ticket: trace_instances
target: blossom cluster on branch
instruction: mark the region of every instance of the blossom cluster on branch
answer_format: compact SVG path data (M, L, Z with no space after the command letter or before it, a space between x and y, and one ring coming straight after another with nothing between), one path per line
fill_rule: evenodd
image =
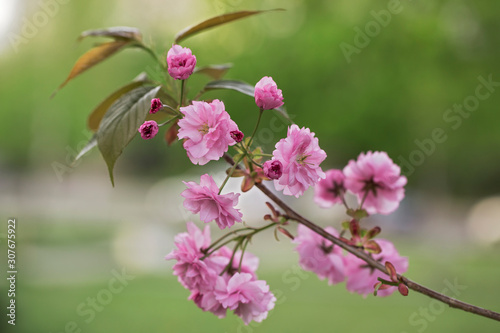
M282 10L242 11L219 15L178 32L165 60L144 42L138 28L116 27L85 31L78 38L103 37L114 40L98 44L79 58L66 79L55 92L84 72L123 49L136 47L151 55L165 74L162 81L151 80L145 72L111 94L95 108L89 116L87 125L94 134L76 157L75 161L97 146L107 166L111 182L114 186L113 169L118 158L137 133L146 141L155 138L163 126L170 126L165 132L165 140L169 145L181 140L187 156L193 164L201 166L223 158L230 166L222 183L218 185L209 174L203 174L198 181L185 181L186 188L181 194L186 209L198 215L202 222L216 224L221 230L232 229L212 242L208 225L201 231L191 222L187 222L187 231L175 237L175 248L166 258L174 261L173 270L180 283L191 292L189 299L202 309L223 318L230 309L248 325L252 321L261 322L275 306L276 299L266 282L257 278L258 258L246 250L252 238L268 229L273 229L277 239L279 233L291 239L296 246L301 267L334 284L345 282L348 290L365 296L372 292L376 295L386 296L397 290L402 295L407 296L410 289L456 308L499 321L499 313L457 300L419 284L402 275L408 268L408 259L401 256L390 241L377 238L381 231L379 226L368 228L363 219L372 214L386 215L395 211L404 197L407 180L385 152L369 151L352 160L342 169L323 170L320 166L327 156L314 132L307 128L294 125L283 106L283 93L271 77L265 76L254 85L242 81L222 79L231 64L199 66L196 57L190 49L179 45L180 41L207 29L261 13ZM314 201L321 209L343 204L348 218L340 223L339 232L332 226L322 228L299 214L276 194L300 198L310 187L314 187ZM256 124L252 132L243 133L231 117L222 101L201 98L206 91L228 89L253 97L258 110ZM222 192L230 177L242 177L241 192L246 192L256 187L270 199L266 204L270 212L263 216L264 225L259 227L249 226L237 206L242 193ZM277 142L273 151L267 153L260 147L255 147L254 141L263 113L273 109L290 123L286 136ZM212 78L192 99L187 97L189 93L188 79L201 73ZM355 206L349 206L345 196L355 196ZM290 221L299 223L296 232L290 231ZM265 183L274 185L274 193Z
M271 180L276 190L286 195L300 197L311 187L315 187L314 201L321 207L327 208L335 204L344 204L352 219L344 224L341 233L330 226L324 230L349 244L371 253L373 259L389 265L400 274L408 269L408 259L400 256L391 241L373 238L381 231L378 227L368 230L360 227L360 220L369 214L388 214L396 210L404 196L405 177L385 152L369 152L360 154L357 160L351 160L343 170L333 169L324 172L320 165L328 155L320 148L318 139L310 129L293 124L288 127L287 136L277 142L271 155L264 153L261 147L253 148L252 144L263 112L283 106L283 94L271 77L265 76L254 86L254 98L259 111L256 125L252 134L245 137L220 100L202 101L194 100L184 106L182 93L185 88L185 81L193 72L196 59L189 48L173 45L167 55L168 73L176 80L181 80L181 93L177 118L177 138L182 141L189 160L194 164L202 165L218 160L234 146L235 165L228 170L225 181L219 186L209 174L203 174L198 182L192 181L184 182L187 188L182 193L185 208L195 214L205 223L214 222L221 229L230 228L243 220L243 214L236 208L241 193L222 193L228 178L244 176L242 192L250 190L253 184ZM211 243L208 227L202 232L190 221L187 226L188 232L177 235L175 242L176 248L165 259L176 260L173 269L181 284L191 292L190 298L198 307L223 318L229 308L247 324L252 320L261 322L273 307L276 299L265 282L257 279L256 270L259 259L245 250L249 241L256 234L270 227L294 240L301 267L334 284L346 281L347 290L365 295L374 292L387 297L402 283L386 279L387 275L373 268L351 253L345 253L342 249L303 225L299 225L296 237L288 229L289 217L281 214L268 204L273 214L262 218L271 222L263 228L245 227L229 233L221 240ZM147 121L138 128L142 137L147 140L155 135L158 127L154 121ZM344 197L348 191L358 198L358 208L349 208ZM154 114L164 106L160 99L154 97L151 101L150 113ZM407 295L407 288L402 284L400 292ZM345 231L350 231L351 239L344 238ZM225 244L236 243L231 251Z

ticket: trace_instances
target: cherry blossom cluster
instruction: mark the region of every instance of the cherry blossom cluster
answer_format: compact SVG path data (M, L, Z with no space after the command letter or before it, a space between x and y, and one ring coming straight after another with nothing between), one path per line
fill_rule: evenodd
M173 44L167 55L168 74L176 80L181 80L181 90L178 109L174 109L156 98L151 101L150 113L154 114L166 108L174 111L175 117L163 124L148 120L138 129L143 139L152 139L158 132L158 127L174 121L175 137L180 140L190 161L196 165L203 165L227 155L230 147L235 150L231 159L234 163L222 184L218 185L209 174L202 175L199 182L185 181L186 188L182 193L184 207L206 223L214 222L221 229L231 228L235 223L243 221L243 215L237 207L240 193L223 193L224 187L230 177L243 177L241 191L245 192L266 180L273 184L276 191L288 196L301 197L310 187L314 187L314 200L321 208L328 208L336 204L344 205L350 219L342 223L341 233L330 226L324 230L349 245L367 253L386 267L392 273L389 277L353 254L344 250L305 226L300 224L295 237L287 229L290 217L277 211L268 203L272 213L263 217L269 224L260 228L246 227L230 232L212 244L208 227L201 231L191 221L187 225L187 232L175 236L175 249L165 258L177 261L172 268L180 283L191 292L189 299L202 309L223 318L229 308L246 323L263 320L274 306L276 300L265 281L256 279L258 259L245 250L252 237L265 229L274 228L294 241L302 269L314 272L321 279L327 279L330 285L346 281L347 290L367 296L371 292L385 297L398 289L404 296L409 291L397 276L408 269L408 259L401 256L390 241L374 238L382 231L378 226L369 230L362 226L361 219L372 214L389 214L395 211L404 197L404 190L407 180L385 151L361 153L356 160L351 160L343 170L333 169L324 172L320 165L328 155L320 148L318 139L310 129L293 124L288 127L286 136L277 142L272 153L266 155L261 148L252 145L263 111L283 107L283 94L271 77L265 76L254 86L254 98L259 111L257 123L252 135L245 135L231 118L221 100L193 101L184 106L184 83L195 70L196 58L188 48ZM352 195L357 198L357 207L348 207L345 195ZM232 251L226 245L232 242L236 244Z
M224 246L215 250L210 247L211 239L208 225L201 231L190 221L187 225L187 233L178 234L175 238L176 249L166 256L167 260L176 260L173 269L180 283L191 292L189 299L194 301L197 306L205 311L210 311L220 318L225 317L227 310L234 310L235 314L241 317L246 324L253 320L259 322L266 318L268 313L274 306L276 300L265 281L257 279L256 272L259 262L258 258L248 252L243 253L239 251L235 252Z

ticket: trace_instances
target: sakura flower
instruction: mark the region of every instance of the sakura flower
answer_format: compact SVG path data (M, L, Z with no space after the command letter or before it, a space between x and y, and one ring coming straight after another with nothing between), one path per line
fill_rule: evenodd
M283 99L282 90L277 88L277 85L271 77L265 76L255 85L254 95L257 106L263 110L267 110L272 109L279 107L283 105Z
M146 140L155 137L159 130L158 124L154 121L152 120L150 121L146 121L140 126L138 130L142 138L142 139Z
M202 293L195 289L188 298L189 300L193 300L198 307L205 311L211 312L215 315L220 318L224 318L226 315L227 309L223 307L221 303L217 300L214 292L212 291ZM218 277L218 279L222 279L222 277Z
M260 322L266 318L269 311L274 308L276 298L270 291L268 286L264 280L254 280L251 274L245 273L235 273L227 282L223 279L218 279L214 292L217 300L221 303L223 307L233 310L235 314L241 317L247 326L252 320Z
M298 244L296 248L300 258L299 261L301 267L305 270L314 272L321 280L327 278L330 285L339 283L345 281L345 264L342 249L311 230L303 225L299 225L297 231L298 234L295 238L293 242ZM338 232L332 227L326 227L325 230L338 238Z
M210 222L215 220L220 229L233 226L235 222L241 222L242 218L241 212L233 207L238 203L239 194L231 193L223 194L218 194L219 189L210 175L205 174L201 176L200 184L193 182L183 182L188 187L181 194L185 199L183 204L186 209L196 214L200 213L200 219L206 223Z
M200 260L204 255L201 249L206 248L210 245L210 232L207 225L202 233L192 222L187 222L187 228L188 232L179 234L175 238L175 244L177 248L171 251L165 258L167 260L174 260L178 261L173 265L174 275L178 276L178 280L186 289L202 291L212 290L218 274L215 269L217 266L206 259Z
M178 79L185 80L192 74L194 69L196 65L196 57L194 56L189 48L184 48L178 45L173 45L171 49L167 52L167 58L168 72L170 76L177 80Z
M361 153L356 161L351 160L343 170L345 177L344 185L346 189L357 195L359 201L364 200L363 207L370 214L380 213L386 215L391 213L397 209L401 200L404 198L404 186L407 182L407 178L401 175L400 167L393 163L386 152L372 152L370 151L365 154Z
M344 185L344 181L345 177L341 170L336 169L333 169L326 171L326 178L322 179L317 183L315 187L314 200L321 208L328 208L332 206L336 203L341 203L345 190Z
M349 291L358 293L366 297L366 296L374 291L374 286L378 281L379 277L389 281L389 277L385 274L368 266L365 262L349 252L346 257L346 266L347 278L346 287ZM396 269L397 273L402 274L408 270L408 258L400 256L397 250L390 241L382 239L377 239L376 241L382 249L381 253L373 255L373 258L383 264L387 261L391 262ZM387 289L377 291L379 296L387 296L393 293L398 287L390 287Z
M295 124L288 128L287 138L282 139L276 144L272 159L281 162L283 169L283 173L281 177L274 181L275 188L279 191L283 190L284 195L293 195L297 197L301 196L309 187L316 184L320 179L325 178L325 174L319 165L326 157L326 153L318 146L318 140L313 133L307 128L300 128Z
M225 110L224 103L218 100L214 100L210 103L197 101L193 101L192 105L179 108L185 117L178 122L179 128L178 139L186 139L183 144L188 156L193 164L203 165L207 163L211 160L218 160L224 153L228 151L228 146L236 144L235 139L231 136L231 132L239 131L236 124Z

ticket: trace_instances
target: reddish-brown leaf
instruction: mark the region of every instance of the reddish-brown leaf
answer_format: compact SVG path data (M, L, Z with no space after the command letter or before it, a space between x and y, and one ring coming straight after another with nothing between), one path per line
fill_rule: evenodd
M216 80L220 80L227 72L232 66L232 64L223 64L219 65L212 65L201 67L196 67L193 73L203 74L206 75Z
M71 80L80 74L114 54L127 45L131 42L127 40L118 40L111 42L105 43L97 46L88 51L78 59L67 78L56 90L52 95L53 96Z
M177 34L175 38L175 43L178 44L182 40L186 38L195 34L213 27L227 23L250 16L266 12L273 11L281 11L285 9L271 9L273 10L255 11L241 11L225 14L208 19L198 24L186 28Z
M178 128L179 130L178 124L177 126L178 121L177 119L165 133L165 140L169 146L174 142L177 140Z

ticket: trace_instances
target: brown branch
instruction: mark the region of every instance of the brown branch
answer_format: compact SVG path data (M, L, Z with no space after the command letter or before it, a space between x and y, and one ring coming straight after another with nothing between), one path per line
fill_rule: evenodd
M375 260L368 254L360 250L345 243L338 238L325 231L324 229L305 218L296 212L272 192L262 183L256 183L255 186L280 207L292 219L305 226L330 241L334 244L351 253L364 261L372 267L388 275L389 275L384 265ZM401 275L397 277L411 289L417 292L442 302L453 308L461 309L461 310L485 317L498 321L500 321L500 313L499 313L466 303L440 293L428 288ZM229 164L234 165L234 161L229 155L225 154L224 158Z

